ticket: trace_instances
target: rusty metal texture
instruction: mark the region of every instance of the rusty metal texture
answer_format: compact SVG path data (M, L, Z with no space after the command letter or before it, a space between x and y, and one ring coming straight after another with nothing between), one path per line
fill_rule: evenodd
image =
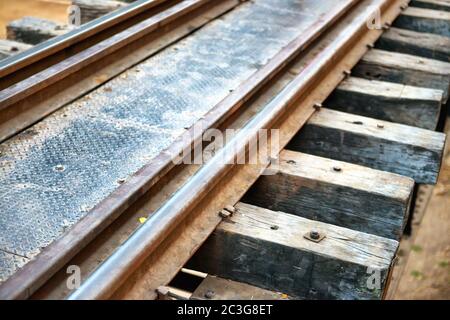
M62 234L124 181L168 146L179 135L256 71L293 39L310 27L335 4L333 0L259 0L246 3L223 17L214 21L192 35L124 73L83 98L72 103L22 133L0 145L0 281L6 280L14 271Z

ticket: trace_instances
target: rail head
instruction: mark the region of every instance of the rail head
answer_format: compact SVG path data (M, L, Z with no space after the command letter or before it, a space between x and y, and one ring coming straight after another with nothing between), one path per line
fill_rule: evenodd
M117 25L142 13L147 10L152 9L162 4L181 2L178 0L138 0L103 16L73 29L63 35L50 39L16 55L14 55L0 61L0 78L5 77L26 67L57 52L79 43L107 29Z

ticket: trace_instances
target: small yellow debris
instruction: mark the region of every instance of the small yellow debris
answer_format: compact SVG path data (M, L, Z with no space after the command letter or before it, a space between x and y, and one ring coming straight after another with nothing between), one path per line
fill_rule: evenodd
M147 218L145 217L140 217L139 220L140 223L143 224L146 222Z
M281 298L284 299L288 299L288 295L286 294L281 294Z

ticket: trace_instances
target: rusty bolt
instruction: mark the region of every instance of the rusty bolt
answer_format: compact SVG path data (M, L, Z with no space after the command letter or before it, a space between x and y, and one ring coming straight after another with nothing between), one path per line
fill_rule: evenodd
M314 108L316 111L320 111L322 107L322 104L320 103L316 103L314 104Z
M219 216L224 219L228 219L232 215L229 211L225 210L221 210L219 213Z
M232 214L235 213L236 210L234 206L230 205L229 205L225 207L225 211L226 210Z
M318 231L314 230L312 230L309 235L311 239L316 240L318 240L320 237L320 233Z
M211 290L208 290L204 295L205 298L207 299L211 299L215 296L215 292Z

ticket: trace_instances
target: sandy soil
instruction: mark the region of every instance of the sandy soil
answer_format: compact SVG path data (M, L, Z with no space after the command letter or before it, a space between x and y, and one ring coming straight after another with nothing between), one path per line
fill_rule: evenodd
M71 1L68 0L0 0L0 39L6 38L6 24L10 21L26 16L32 16L44 18L55 21L66 23L67 19L67 15L66 10Z
M391 298L396 299L439 299L450 300L450 183L450 140L447 138L447 145L438 182L434 189L431 197L420 225L416 226L416 235L411 246L411 251L407 260L405 268L399 280L398 286L393 293ZM447 125L446 132L450 138L450 116L447 120Z

